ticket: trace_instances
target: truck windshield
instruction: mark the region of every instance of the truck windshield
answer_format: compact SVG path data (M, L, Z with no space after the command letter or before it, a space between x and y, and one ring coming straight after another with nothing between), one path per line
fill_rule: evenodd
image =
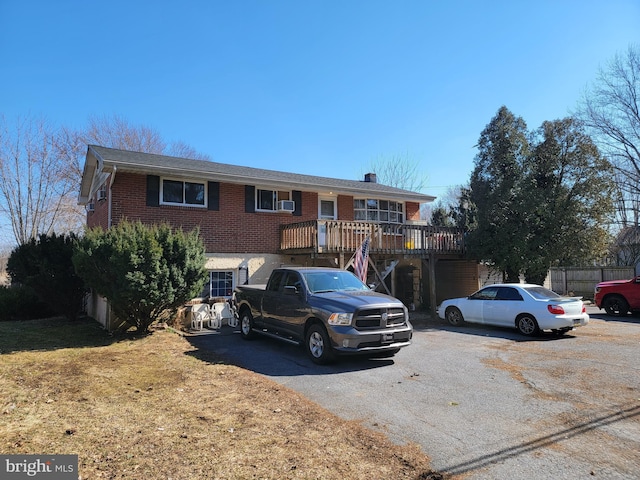
M315 293L338 291L360 291L369 290L369 288L351 273L347 271L341 272L308 272L303 274L310 291L310 292Z

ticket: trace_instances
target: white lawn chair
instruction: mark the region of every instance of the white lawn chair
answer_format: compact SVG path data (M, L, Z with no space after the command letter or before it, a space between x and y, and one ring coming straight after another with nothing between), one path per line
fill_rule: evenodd
M191 307L191 326L192 330L202 330L204 326L205 321L207 321L210 316L210 309L208 304L196 304Z
M209 311L208 322L208 327L214 329L219 329L222 325L222 319L220 315L219 316L213 307L214 306L211 306Z
M227 302L217 302L212 305L212 317L218 318L221 326L223 321L226 321L229 326L234 327L238 326L237 320L231 311Z
M221 327L222 323L221 318L214 313L212 308L207 304L197 304L192 306L191 319L192 330L203 330L205 323L208 328L217 329Z

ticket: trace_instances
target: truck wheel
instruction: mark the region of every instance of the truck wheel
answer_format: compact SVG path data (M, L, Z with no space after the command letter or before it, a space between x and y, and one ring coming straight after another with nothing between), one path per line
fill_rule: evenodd
M540 330L536 320L532 315L526 314L521 314L516 320L516 326L520 333L526 336L533 336L538 334Z
M240 332L243 339L249 340L255 338L254 326L253 322L253 318L249 310L245 308L242 311L240 315Z
M608 315L619 316L626 315L629 308L628 304L624 298L618 295L611 295L606 298L603 303L603 307Z
M309 328L306 335L306 340L305 344L307 352L314 363L319 364L327 364L333 362L335 359L335 353L332 348L329 337L325 329L321 326L317 324L313 324Z

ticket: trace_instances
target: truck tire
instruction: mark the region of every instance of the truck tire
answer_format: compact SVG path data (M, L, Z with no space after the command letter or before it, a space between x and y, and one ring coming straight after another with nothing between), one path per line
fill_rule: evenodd
M610 295L605 299L603 303L603 307L607 314L614 316L622 316L626 315L629 309L629 306L627 302L622 296L618 295Z
M249 340L255 338L256 335L254 331L254 321L251 313L248 308L244 308L240 314L240 331L242 339Z
M335 353L332 349L330 339L324 327L318 324L312 324L307 331L305 339L305 347L308 354L314 363L322 365L332 363L335 359Z

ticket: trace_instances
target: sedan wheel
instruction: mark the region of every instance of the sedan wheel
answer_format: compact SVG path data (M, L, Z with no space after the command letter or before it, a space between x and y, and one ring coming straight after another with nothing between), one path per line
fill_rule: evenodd
M463 315L459 309L455 307L449 307L446 311L445 316L447 320L451 325L456 326L460 326L464 321Z
M327 364L332 362L335 358L335 354L332 349L329 337L324 328L317 324L315 324L310 326L307 332L305 345L307 352L314 363L321 364Z
M539 334L539 328L536 319L532 316L528 314L520 315L516 320L516 326L520 333L526 336L531 336Z

